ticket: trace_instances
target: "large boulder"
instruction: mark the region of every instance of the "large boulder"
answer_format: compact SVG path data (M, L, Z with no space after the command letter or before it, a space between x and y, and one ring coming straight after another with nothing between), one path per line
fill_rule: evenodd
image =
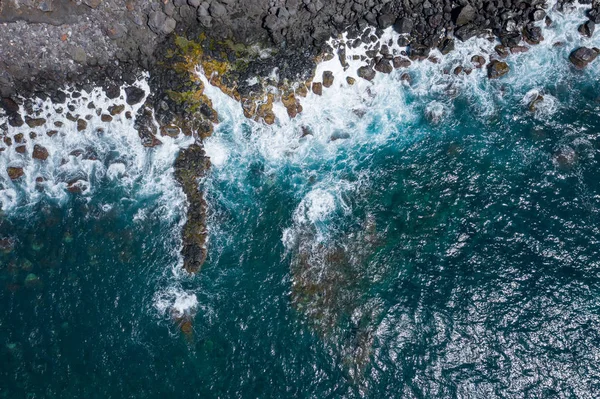
M395 31L401 34L410 34L413 28L413 22L411 19L407 18L401 18L397 20L396 21L393 26Z
M523 30L523 36L526 42L533 45L538 44L544 39L542 34L542 30L540 27L532 25L527 25Z
M371 67L367 66L361 66L357 71L358 76L366 80L371 81L373 80L376 74L376 73Z
M488 66L488 77L491 79L496 79L501 77L508 73L510 69L507 63L502 61L497 60L493 60Z
M569 59L574 66L579 69L583 69L591 62L595 60L600 52L600 50L596 48L591 49L586 47L580 47L572 52L569 57Z
M475 20L477 14L477 10L469 4L464 5L456 14L456 18L455 23L458 26L462 26L467 24Z
M153 32L159 35L163 34L166 35L170 33L175 29L176 25L176 21L161 11L154 11L149 14L148 21L148 25Z
M143 99L145 95L145 91L142 89L135 86L132 86L125 88L126 100L127 104L132 105L136 104L143 100Z
M474 26L470 24L466 24L458 28L454 33L455 37L456 37L462 41L466 41L477 35L477 31Z
M578 27L578 31L582 36L590 38L593 34L595 29L595 23L590 20L589 20L584 23Z
M389 59L383 58L375 65L375 70L379 72L381 72L387 74L391 73L393 71L393 67Z
M383 29L387 28L393 25L395 21L396 17L390 14L384 14L379 16L377 20L378 22L379 27Z

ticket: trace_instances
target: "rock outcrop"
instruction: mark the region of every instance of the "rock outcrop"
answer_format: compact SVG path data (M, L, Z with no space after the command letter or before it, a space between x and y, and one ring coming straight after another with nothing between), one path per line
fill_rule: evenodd
M583 69L591 62L595 60L600 53L600 49L594 48L593 49L585 47L580 47L572 52L569 57L569 59L574 66L579 69Z

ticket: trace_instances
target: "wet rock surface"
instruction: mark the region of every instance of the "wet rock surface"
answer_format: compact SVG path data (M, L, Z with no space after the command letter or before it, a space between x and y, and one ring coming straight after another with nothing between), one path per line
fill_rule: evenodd
M423 49L439 47L445 52L452 50L454 37L463 40L491 31L508 46L517 45L522 36L533 44L541 40L539 28L530 24L545 18L544 1L450 0L431 0L423 2L391 0L312 1L284 0L275 2L267 0L237 1L223 0L200 1L160 0L88 0L81 2L66 0L31 0L26 2L3 0L0 12L0 97L11 97L17 93L29 98L40 93L59 98L57 93L66 81L78 84L100 84L108 88L131 82L143 70L158 71L157 61L164 61L165 39L172 34L195 38L201 33L213 41L227 41L246 46L253 45L274 50L269 58L246 58L244 70L239 73L240 90L244 89L246 78L254 76L267 76L276 65L282 79L306 78L315 62L315 57L326 48L326 40L347 31L352 39L358 38L365 27L370 25L379 29L390 27L404 35L404 44ZM583 25L582 32L588 35L600 18L595 2L589 13L589 22ZM231 61L236 58L236 48L217 48L213 45L209 51L216 53L226 51ZM557 5L560 9L570 2L561 0ZM384 61L378 69L390 70Z
M328 70L321 76L322 82L313 82L311 74L317 62L338 56L345 68L345 49L352 45L377 42L382 30L391 26L401 36L397 44L408 47L408 51L399 56L390 52L387 44L377 44L356 74L369 82L379 73L388 73L419 61L437 62L430 55L430 49L438 48L444 55L453 50L456 41L492 33L500 42L497 51L499 58L528 50L523 41L533 45L543 41L541 29L532 23L546 18L543 1L451 0L406 1L392 0L350 0L346 1L296 0L258 0L244 1L222 0L85 0L79 3L68 0L0 0L0 104L7 116L9 125L37 127L47 123L41 116L21 116L22 98L50 98L57 104L69 103L64 84L72 84L77 89L100 85L114 104L103 111L101 121L109 123L115 118L133 118L143 144L150 148L161 145L160 136L182 134L195 136L198 143L181 152L176 162L176 177L188 198L187 222L183 229L183 252L186 270L197 273L206 257L205 203L197 184L210 164L202 149L202 139L210 135L219 118L203 91L203 84L194 73L199 64L211 83L241 103L247 117L270 124L276 122L272 107L274 101L281 101L292 118L303 110L298 100L310 91L318 95L334 84L334 74ZM279 97L261 92L253 80L270 76L276 67L280 81L303 82L293 90L281 86ZM476 55L470 60L474 68L487 68L489 78L496 79L509 72L508 64L495 59L487 64L485 58ZM124 102L132 106L143 101L147 93L132 84L144 70L150 72L150 93L137 115L124 112ZM598 56L597 49L579 48L569 58L577 68L583 68ZM600 19L598 5L594 3L588 13L589 21L581 25L580 34L590 36ZM71 114L65 105L66 118L80 131L88 128L87 116ZM348 47L329 48L325 41L343 32L348 32ZM32 157L42 161L48 157L48 150L35 146ZM85 182L69 182L69 192L85 191ZM18 179L24 171L17 167L7 171L11 179ZM459 66L453 72L470 74L471 69ZM401 79L410 84L410 75L404 74ZM564 7L568 2L560 0L556 7ZM374 34L363 34L372 25ZM47 130L49 136L55 135L57 130ZM126 86L122 97L121 85Z
M197 273L206 259L207 255L206 240L207 236L206 223L206 203L204 199L202 191L198 189L198 180L205 176L206 171L210 168L210 160L205 154L203 148L197 142L186 149L181 150L179 155L175 163L175 177L188 197L187 221L182 232L183 243L182 254L184 258L184 266L185 270L191 273Z
M569 57L569 59L574 66L579 69L583 69L591 62L595 60L600 53L600 49L594 48L580 47L572 52Z

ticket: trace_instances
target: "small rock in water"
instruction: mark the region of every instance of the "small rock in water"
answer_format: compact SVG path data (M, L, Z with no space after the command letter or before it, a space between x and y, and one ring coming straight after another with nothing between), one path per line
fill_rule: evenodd
M505 58L508 57L509 53L509 50L503 45L498 45L494 48L499 57L501 58Z
M537 110L537 106L544 101L544 98L540 93L536 94L534 98L529 102L528 107L528 108L530 112L534 112Z
M486 62L484 57L480 55L473 55L471 59L472 64L478 69L482 68L485 64L485 62Z
M503 62L504 61L493 60L488 66L488 77L491 79L496 79L501 77L508 73L510 69L507 63Z
M350 137L349 133L345 132L334 132L330 138L330 141L334 141L342 139L349 139Z
M28 116L25 116L25 121L30 128L41 126L46 123L46 120L42 118L32 118Z
M313 136L311 135L313 135L312 129L311 131L310 127L304 126L301 127L302 133L301 138L305 137L309 135Z
M321 94L322 96L322 87L323 87L322 83L318 82L313 82L312 85L312 89L313 93L320 96Z
M119 114L123 112L125 108L125 106L123 105L114 105L108 107L108 112L109 110L110 115L114 116Z
M32 156L35 159L41 160L45 160L47 159L49 155L48 150L44 147L38 144L35 144Z
M126 88L125 87L126 100L127 104L132 105L136 104L143 100L143 99L145 95L145 91L135 86L131 86Z
M410 66L411 65L411 61L409 59L402 57L398 56L393 58L393 64L394 68L398 69L401 68L406 68Z
M584 23L578 27L578 31L582 36L590 38L593 34L595 29L595 25L594 22L588 20L588 21Z
M87 189L87 184L88 183L83 180L73 180L75 181L70 181L67 186L67 190L72 193L81 193Z
M516 45L518 46L514 46L510 47L510 51L512 54L516 54L523 53L529 51L529 48L525 46Z
M333 83L334 79L333 73L330 71L324 71L323 74L323 86L327 88L331 87Z
M16 180L23 176L24 174L23 168L19 167L8 167L7 170L8 175L11 180Z
M390 72L394 71L389 59L383 58L376 64L375 69L377 71L387 74L392 73Z
M536 10L532 12L531 16L534 21L540 21L546 17L546 14L544 10L540 9L536 9Z
M78 131L82 131L86 129L87 127L87 121L83 119L78 119L77 122L77 129Z
M591 62L595 60L600 52L600 50L595 48L591 49L586 47L580 47L572 52L569 57L569 59L574 66L578 69L583 69Z
M376 74L376 73L371 67L367 66L361 66L357 71L358 76L366 80L371 81L373 80Z

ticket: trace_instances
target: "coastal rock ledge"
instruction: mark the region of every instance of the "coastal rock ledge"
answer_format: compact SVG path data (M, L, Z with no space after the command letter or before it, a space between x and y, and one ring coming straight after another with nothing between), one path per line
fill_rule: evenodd
M205 82L198 78L196 67L200 67L213 85L240 102L246 116L265 123L275 123L273 103L281 100L291 118L303 110L299 100L310 91L319 94L338 81L330 71L323 74L321 82L313 82L316 63L337 57L346 66L345 48L373 45L389 27L399 35L394 45L407 49L402 56L390 53L388 44L379 45L363 58L357 76L370 82L379 73L387 73L420 61L438 62L429 52L438 48L443 55L453 51L456 40L494 36L500 43L497 48L499 58L524 51L543 40L539 22L552 23L544 13L549 5L543 0L437 0L415 1L385 0L349 0L345 1L299 0L0 0L0 116L8 121L0 126L0 137L6 136L5 132L19 126L46 127L48 136L56 135L61 126L47 126L44 118L20 114L35 99L50 99L56 104L65 104L67 88L89 91L99 85L110 100L120 98L122 87L126 87L124 99L128 105L143 103L137 115L125 114L126 118L135 120L141 140L149 148L162 144L156 134L171 135L180 132L195 139L195 144L180 153L175 165L175 176L188 198L187 224L182 228L184 267L191 273L197 272L206 258L206 207L198 183L211 165L202 148L202 141L211 134L219 118L204 90ZM583 68L597 57L600 50L582 47L571 53L570 60L578 68ZM581 29L582 34L591 34L595 23L600 22L600 2L593 2L587 13L590 22ZM499 60L490 60L487 71L490 78L499 78L509 72L508 64ZM122 104L110 108L100 118L108 124L124 110ZM132 86L145 72L149 72L150 94ZM87 120L67 113L67 117L81 131L89 128ZM44 147L36 147L33 155L37 162L44 162L49 154ZM8 175L17 183L24 172L20 166L11 166ZM339 38L342 33L346 34L342 47L333 49L326 42L331 38ZM277 97L260 86L257 82L267 82L280 91ZM474 68L484 68L485 58L472 58ZM569 6L570 0L559 0L553 5L559 10ZM470 69L459 66L454 73L470 73ZM355 78L346 78L347 84L354 84ZM278 82L271 79L276 68ZM409 81L411 76L404 74L402 80Z

